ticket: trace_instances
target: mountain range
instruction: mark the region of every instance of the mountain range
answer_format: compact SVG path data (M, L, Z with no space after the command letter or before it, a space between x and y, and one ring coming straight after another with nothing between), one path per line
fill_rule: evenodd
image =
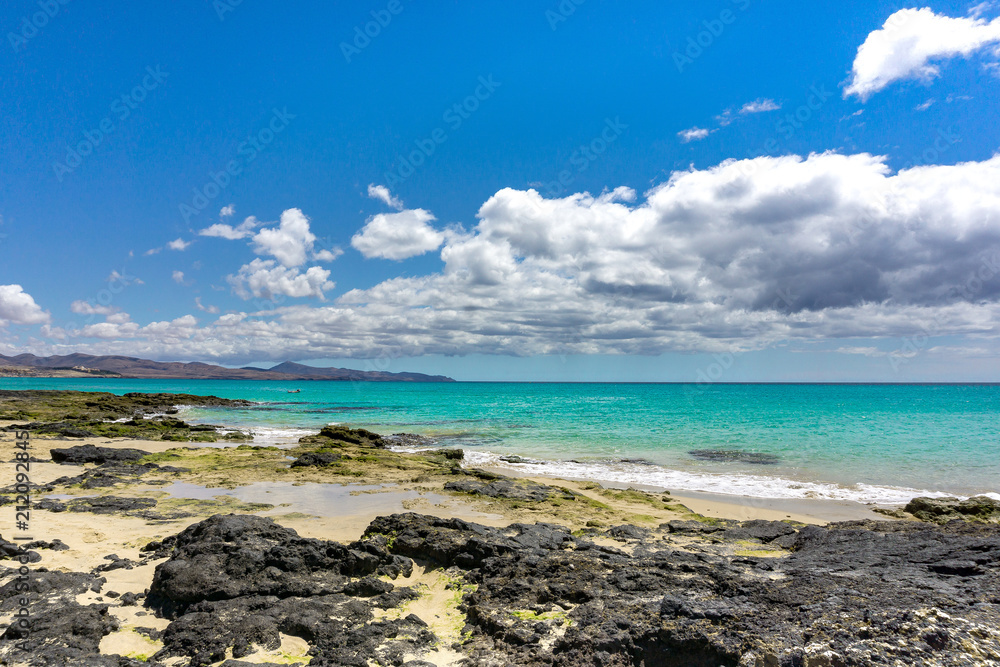
M436 382L455 382L446 376L406 372L364 371L340 368L320 368L288 361L268 369L248 367L234 369L200 362L162 362L123 356L97 356L82 354L42 357L29 354L12 356L0 355L0 377L24 376L35 377L112 377L144 379L221 379L290 381L307 380Z

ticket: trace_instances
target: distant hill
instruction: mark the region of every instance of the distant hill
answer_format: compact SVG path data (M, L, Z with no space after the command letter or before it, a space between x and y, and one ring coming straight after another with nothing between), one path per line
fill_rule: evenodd
M160 362L123 356L96 356L83 354L43 357L27 354L14 356L0 355L0 377L28 376L35 377L114 377L142 379L220 379L296 381L301 380L439 382L454 382L453 378L406 372L394 373L378 371L365 371L337 368L318 368L288 361L269 369L251 367L232 369L205 363Z

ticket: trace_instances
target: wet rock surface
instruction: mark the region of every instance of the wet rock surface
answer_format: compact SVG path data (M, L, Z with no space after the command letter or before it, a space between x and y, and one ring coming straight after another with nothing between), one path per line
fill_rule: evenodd
M689 454L696 459L719 462L739 462L760 465L774 465L780 462L780 458L775 455L765 453L753 452L736 449L700 449L690 451Z

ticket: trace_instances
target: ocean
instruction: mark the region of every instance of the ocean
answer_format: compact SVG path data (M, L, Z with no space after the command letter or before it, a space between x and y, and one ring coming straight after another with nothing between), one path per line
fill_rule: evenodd
M428 436L436 446L464 448L467 465L498 464L539 475L603 480L682 491L702 491L762 498L823 498L873 503L902 503L917 495L1000 495L1000 385L688 384L538 383L431 383L303 382L4 378L0 383L2 389L68 389L115 392L173 392L246 399L260 403L249 410L185 408L180 416L189 422L221 424L254 432L256 443L288 445L328 423L367 428L385 435L404 432ZM531 463L503 463L500 456L520 456Z

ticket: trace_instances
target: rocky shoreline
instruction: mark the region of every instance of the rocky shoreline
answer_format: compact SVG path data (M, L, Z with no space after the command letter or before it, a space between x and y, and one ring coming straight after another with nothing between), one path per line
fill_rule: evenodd
M1000 665L1000 504L988 498L916 500L880 521L848 521L819 526L788 520L726 520L696 514L669 495L603 488L598 484L520 479L463 467L461 449L402 454L387 449L395 441L366 430L329 426L288 451L267 447L204 448L190 425L156 426L180 400L173 395L58 395L0 396L0 415L34 424L33 487L35 520L53 533L23 546L0 537L0 664L123 667L280 665L523 665L805 667L852 665ZM188 502L156 490L177 482L231 488L264 480L290 485L360 483L377 492L405 489L448 499L447 503L371 516L352 536L323 528L337 523L268 504L245 503L228 496ZM50 430L59 422L108 424L127 417L153 436L151 440L102 440ZM27 630L14 621L22 602L17 560L28 561L31 616ZM0 490L2 510L12 512L15 492L8 465ZM457 511L492 517L491 524L443 515Z

